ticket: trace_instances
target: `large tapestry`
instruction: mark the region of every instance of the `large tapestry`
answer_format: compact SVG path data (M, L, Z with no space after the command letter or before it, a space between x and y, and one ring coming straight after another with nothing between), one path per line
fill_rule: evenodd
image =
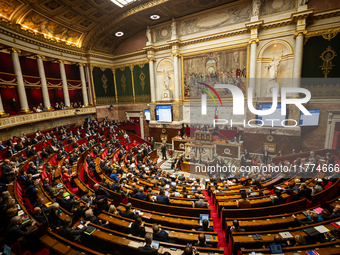
M116 84L118 99L118 103L133 103L133 92L132 81L131 68L129 67L123 67L121 68L117 68L115 71Z
M135 102L142 103L148 103L151 101L150 90L149 68L149 64L141 64L139 65L135 65L133 71L133 78L135 94Z
M335 79L340 77L339 71L340 63L340 33L340 28L337 29L334 29L312 32L306 34L303 55L302 77L303 77L301 86L307 88L312 94L313 98L340 98L340 91L339 82ZM311 78L313 79L306 79Z
M93 67L92 72L94 87L96 99L96 104L99 105L110 105L116 102L115 97L114 76L112 69L103 67Z
M244 93L246 89L247 65L247 46L242 47L211 52L207 52L197 53L193 55L183 55L182 60L183 72L182 76L183 86L183 100L200 99L202 94L210 86L214 87L215 84L230 84L238 86ZM221 98L231 98L231 94L229 90L225 89L215 89Z

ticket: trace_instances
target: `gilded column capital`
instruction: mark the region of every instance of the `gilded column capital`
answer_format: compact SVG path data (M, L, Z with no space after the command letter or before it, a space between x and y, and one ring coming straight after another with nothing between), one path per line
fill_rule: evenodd
M306 35L307 34L307 30L299 30L301 31L297 31L295 32L293 37L296 38L298 36L302 35Z
M58 63L65 63L65 60L60 59L55 61Z
M7 51L12 52L21 53L21 50L13 47L14 48L8 48Z
M80 66L84 66L85 68L86 64L84 63L78 63L75 65Z
M41 55L37 54L39 55L34 55L34 56L37 60L38 58L41 59L45 59L45 56Z
M255 39L250 39L249 42L249 44L253 44L254 43L258 44L259 43L259 39L257 38L253 38Z
M178 53L173 53L172 52L171 57L180 57L182 56Z
M149 62L154 61L152 62L156 62L156 59L154 58L148 58L147 61Z

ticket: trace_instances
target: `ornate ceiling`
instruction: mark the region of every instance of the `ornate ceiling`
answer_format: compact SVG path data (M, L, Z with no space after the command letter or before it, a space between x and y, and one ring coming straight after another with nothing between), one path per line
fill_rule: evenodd
M146 26L152 26L163 22L224 4L236 1L237 0L138 0L130 4L123 8L120 8L109 0L0 0L0 17L4 20L13 24L20 24L21 28L32 32L38 35L43 35L47 38L76 46L85 50L92 50L109 53L112 53L117 46L129 37L141 31L146 29ZM157 14L162 17L157 20L150 19L151 14ZM119 38L114 35L118 31L123 31L125 35Z

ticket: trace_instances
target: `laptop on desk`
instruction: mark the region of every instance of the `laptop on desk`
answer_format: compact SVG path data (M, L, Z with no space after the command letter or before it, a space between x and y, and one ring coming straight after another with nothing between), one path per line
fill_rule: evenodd
M272 244L270 245L269 246L271 255L284 255L284 253L283 253L281 244Z

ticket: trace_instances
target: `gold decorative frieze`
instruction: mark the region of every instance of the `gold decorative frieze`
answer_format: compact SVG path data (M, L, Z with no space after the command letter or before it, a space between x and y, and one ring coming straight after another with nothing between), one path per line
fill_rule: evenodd
M0 129L9 128L15 126L17 126L34 122L38 122L53 119L59 118L70 117L78 115L91 114L95 114L96 112L96 108L94 107L88 107L84 108L70 109L65 110L51 111L22 115L18 115L6 117L2 117L0 120ZM80 110L78 111L76 113L76 110Z
M306 35L307 34L307 30L302 30L300 31L296 31L293 36L295 38L298 36L302 35Z
M336 99L340 98L340 88L339 84L331 85L333 84L329 85L317 85L305 86L306 90L307 88L309 92L310 91L312 98L317 99L315 98L322 99Z
M334 38L340 31L340 27L337 28L327 29L324 30L314 31L306 33L304 43L305 45L309 38L317 36L323 36L324 39L330 40Z

